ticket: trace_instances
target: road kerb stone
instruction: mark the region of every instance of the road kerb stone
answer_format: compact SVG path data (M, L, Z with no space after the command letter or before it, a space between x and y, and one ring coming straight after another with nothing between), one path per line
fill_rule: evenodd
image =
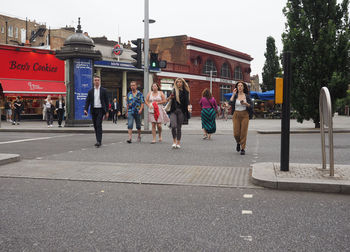
M20 161L20 155L16 154L4 154L0 153L0 165L3 165L15 162Z
M277 189L277 178L275 172L273 168L273 163L257 163L251 166L253 167L252 171L252 180L253 184L264 187L275 189Z
M335 171L337 176L333 177L330 177L326 175L329 171L320 168L321 164L290 164L290 172L283 172L279 171L279 164L273 163L257 163L253 165L252 174L252 180L255 185L281 190L311 191L315 192L338 193L350 194L350 166L346 165L335 165Z

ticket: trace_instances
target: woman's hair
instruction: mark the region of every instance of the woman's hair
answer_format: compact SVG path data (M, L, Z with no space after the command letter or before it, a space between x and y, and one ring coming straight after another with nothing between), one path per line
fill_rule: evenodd
M154 82L151 87L151 91L153 91L153 85L156 84L158 88L158 91L160 91L160 85L156 82Z
M202 93L202 97L206 97L204 98L211 99L212 97L212 95L208 88L205 88Z
M176 93L175 97L177 102L180 103L182 102L180 102L179 93L179 89L176 83L177 83L178 80L182 81L183 85L183 88L188 92L189 100L190 98L190 90L188 85L186 81L182 78L177 78L174 83L175 95Z
M249 91L247 86L243 81L238 81L236 84L237 91L238 89L237 87L239 83L241 83L243 86L243 91L244 93L249 95Z

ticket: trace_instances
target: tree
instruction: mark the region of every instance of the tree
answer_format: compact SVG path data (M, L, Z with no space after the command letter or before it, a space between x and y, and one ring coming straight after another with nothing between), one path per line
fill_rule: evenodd
M325 86L329 88L334 108L335 102L337 98L341 98L345 96L347 87L350 82L350 65L349 52L350 48L349 15L348 9L349 5L349 0L343 0L341 4L337 4L337 0L288 0L286 7L282 10L287 19L286 30L282 35L283 47L283 51L293 51L292 62L292 70L291 105L297 112L297 120L301 122L312 119L315 124L315 127L319 127L319 94L321 87Z
M275 85L275 77L280 77L281 75L281 70L278 56L277 55L277 49L275 45L275 40L272 36L268 36L266 42L266 51L264 55L266 59L263 69L262 77L263 79L263 91L272 90L274 89Z

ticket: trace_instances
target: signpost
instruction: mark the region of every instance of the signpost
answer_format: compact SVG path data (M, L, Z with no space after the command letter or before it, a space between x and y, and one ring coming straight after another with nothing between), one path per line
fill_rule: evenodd
M291 59L292 52L284 52L283 57L284 62L283 66L284 70L283 87L283 98L282 109L281 132L281 145L280 166L280 171L289 171L289 163L290 141L290 96L292 80Z

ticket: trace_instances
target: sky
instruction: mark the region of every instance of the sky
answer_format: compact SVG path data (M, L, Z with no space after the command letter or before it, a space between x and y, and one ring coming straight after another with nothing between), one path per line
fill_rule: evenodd
M286 20L282 11L286 4L287 0L220 0L213 1L205 0L149 0L149 18L156 20L155 24L150 24L149 31L150 38L180 35L186 35L233 49L248 54L254 59L251 63L252 74L259 74L261 83L261 73L265 62L266 40L268 36L274 37L279 54L282 49L281 36L285 29ZM52 29L67 26L77 26L78 17L81 18L82 30L88 32L90 37L105 36L111 40L116 40L120 35L122 42L144 37L144 0L98 0L74 0L46 1L38 0L34 1L15 0L17 1L6 1L6 5L1 5L0 14L14 16L20 18L34 20L40 23L44 23Z

